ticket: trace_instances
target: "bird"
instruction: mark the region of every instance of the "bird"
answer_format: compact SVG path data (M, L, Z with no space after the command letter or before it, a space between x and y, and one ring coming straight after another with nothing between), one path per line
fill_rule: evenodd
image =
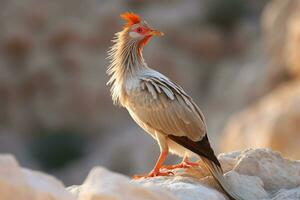
M139 178L146 178L158 176L167 176L172 175L171 169L192 167L197 165L197 163L190 162L189 158L194 155L199 155L205 165L219 185L229 198L235 200L242 200L242 198L233 192L223 175L223 170L209 142L207 134L207 127L204 115L190 96L186 93L182 87L163 74L149 67L146 63L143 57L143 49L153 36L164 36L163 32L153 28L137 14L131 12L127 12L120 15L125 22L123 29L115 34L112 47L108 50L108 59L110 59L110 64L107 69L107 73L109 77L107 84L111 87L110 90L113 102L121 107L126 108L130 115L136 123L156 140L160 148L160 155L152 171L143 176L136 176ZM163 164L169 152L184 158L180 164L172 166L164 166Z

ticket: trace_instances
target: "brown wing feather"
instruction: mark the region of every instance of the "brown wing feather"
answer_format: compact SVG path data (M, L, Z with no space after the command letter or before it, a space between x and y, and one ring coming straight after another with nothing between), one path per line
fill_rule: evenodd
M188 137L191 141L199 141L206 133L206 126L203 115L193 101L179 86L168 80L162 80L156 77L143 77L140 83L141 87L138 89L131 92L128 98L127 105L126 107L130 110L130 113L135 115L136 121L143 127L141 123L145 124L153 129L161 132L167 135L184 136Z

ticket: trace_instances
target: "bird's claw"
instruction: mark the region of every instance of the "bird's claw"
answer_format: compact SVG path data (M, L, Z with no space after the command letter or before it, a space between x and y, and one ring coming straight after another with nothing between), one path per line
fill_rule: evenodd
M184 169L188 168L197 167L200 165L197 163L186 161L185 161L181 163L176 165L162 166L162 169L172 170L175 169L179 169L186 168Z

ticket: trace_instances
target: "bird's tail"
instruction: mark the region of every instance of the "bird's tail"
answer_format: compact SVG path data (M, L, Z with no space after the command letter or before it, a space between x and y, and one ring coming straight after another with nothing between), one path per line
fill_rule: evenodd
M205 164L207 168L213 176L217 182L230 199L231 200L244 200L244 199L240 197L232 191L228 183L225 179L223 175L223 171L219 162L217 158L214 153L214 152L209 143L209 141L207 135L205 135L202 139L202 140L195 142L184 136L179 136L169 135L168 137L172 140L193 152L199 155Z
M223 175L223 171L221 167L217 165L212 161L203 156L201 156L201 158L203 161L205 165L210 172L213 176L215 180L216 180L218 184L222 189L228 196L230 199L231 200L242 200L244 199L240 197L235 193L233 192L228 183L225 179Z

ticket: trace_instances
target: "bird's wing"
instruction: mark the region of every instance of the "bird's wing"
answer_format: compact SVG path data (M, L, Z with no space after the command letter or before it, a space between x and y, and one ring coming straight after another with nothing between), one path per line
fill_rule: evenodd
M200 110L190 97L184 92L182 88L167 78L154 76L144 76L140 78L140 85L139 89L132 91L128 100L128 108L138 119L148 126L167 135L185 136L194 141L200 141L206 133L206 124L203 115Z

